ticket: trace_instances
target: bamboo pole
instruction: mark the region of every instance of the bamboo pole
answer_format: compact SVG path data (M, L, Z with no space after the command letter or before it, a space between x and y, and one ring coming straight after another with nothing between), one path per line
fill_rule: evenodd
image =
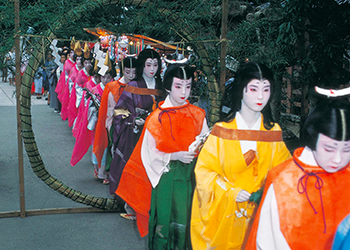
M222 3L222 18L221 37L221 43L220 62L220 90L222 95L224 94L225 90L226 70L226 62L225 62L227 46L227 31L228 11L228 0L223 0Z
M17 127L18 161L19 179L20 213L20 217L23 218L26 216L25 211L25 197L24 178L23 155L23 145L21 131L21 118L20 113L21 109L20 100L21 79L20 68L20 42L18 33L19 29L19 0L14 0L15 31L16 35L15 40L15 57L16 69L15 73L16 93L16 99L17 121Z

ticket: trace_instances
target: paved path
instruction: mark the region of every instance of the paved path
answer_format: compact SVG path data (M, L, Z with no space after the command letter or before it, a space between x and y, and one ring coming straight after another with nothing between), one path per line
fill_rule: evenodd
M2 79L0 79L0 106L16 106L16 87L13 85L9 85L9 82L2 82ZM32 105L47 105L47 99L46 101L44 96L42 99L37 99L36 96L32 95L31 97Z
M135 222L121 218L118 213L82 213L80 214L65 214L30 216L23 218L18 217L6 218L0 218L0 250L24 249L32 250L51 249L55 250L68 249L86 250L93 249L115 249L136 250L147 249L147 238L140 238ZM65 184L84 193L98 197L110 197L108 187L93 177L93 168L90 160L91 154L91 149L76 166L72 167L69 162L75 141L67 122L62 120L59 115L54 113L52 108L47 105L47 101L31 96L32 104L31 110L32 116L32 124L36 142L42 159L46 168L52 175L60 180ZM16 99L14 94L15 86L11 86L7 83L0 82L0 200L0 213L15 211L20 211L19 199L17 128ZM25 151L24 153L25 210L80 207L86 207L67 198L50 188L34 174Z

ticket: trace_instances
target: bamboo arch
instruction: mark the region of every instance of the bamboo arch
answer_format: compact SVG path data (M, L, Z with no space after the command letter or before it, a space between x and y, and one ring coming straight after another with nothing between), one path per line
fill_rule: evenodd
M50 174L45 167L45 165L41 157L36 143L34 137L34 133L32 129L31 112L31 87L34 75L43 57L43 52L39 44L36 48L29 62L25 72L21 80L21 89L20 96L21 110L22 136L25 148L34 173L47 185L52 189L58 192L66 197L71 199L74 201L100 209L107 210L118 210L118 206L117 201L112 198L99 198L89 195L87 195L79 191L72 189ZM53 35L52 33L48 37L52 39Z
M16 71L16 77L22 79L17 84L20 88L20 96L17 92L17 107L20 102L20 109L18 106L16 111L20 112L20 123L17 127L21 127L21 134L26 152L28 156L33 172L49 187L68 198L76 202L87 205L93 208L85 211L78 209L74 212L119 211L121 209L116 200L112 198L102 198L89 195L69 187L48 172L41 157L37 146L32 128L31 113L31 85L35 73L38 68L40 62L43 58L44 53L43 49L47 46L42 47L38 44L35 48L32 56L24 73L23 77L19 77L19 60L16 59L17 68ZM220 92L219 85L214 76L208 53L203 43L197 43L195 50L199 55L203 65L203 69L208 77L208 84L210 104L209 121L212 124L218 120L220 97ZM189 25L184 26L179 24L178 19L173 15L168 16L169 22L182 31L183 36L187 39L189 43L197 39L196 33ZM67 212L73 212L74 209L51 209L51 211L25 211L27 215L43 214ZM50 30L46 42L51 41L55 36ZM144 5L144 0L135 1L139 5ZM18 216L20 213L12 212L9 216ZM6 217L9 213L0 213L0 217ZM24 197L24 188L23 194L20 186L20 194ZM19 144L22 144L22 139L18 138ZM23 213L21 204L21 218ZM101 0L102 5L105 0ZM19 54L17 50L16 54Z

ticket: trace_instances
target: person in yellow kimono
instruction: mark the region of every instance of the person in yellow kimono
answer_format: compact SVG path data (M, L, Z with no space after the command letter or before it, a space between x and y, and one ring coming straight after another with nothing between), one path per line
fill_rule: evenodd
M191 225L191 240L193 249L199 250L204 249L226 250L231 249L244 249L243 243L245 239L247 230L257 205L252 198L261 193L268 171L291 157L290 153L282 139L282 132L280 126L273 122L270 105L274 82L272 72L264 65L253 62L248 62L240 67L232 84L227 90L230 97L230 111L224 121L216 123L206 141L199 155L195 170L197 184L193 199Z

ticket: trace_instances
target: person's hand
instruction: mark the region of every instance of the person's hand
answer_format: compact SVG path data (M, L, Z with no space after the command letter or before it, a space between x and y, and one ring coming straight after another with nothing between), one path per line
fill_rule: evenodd
M142 126L145 122L146 121L142 118L136 118L135 120L135 124L139 126Z
M196 154L197 153L185 151L181 151L177 152L171 153L171 160L178 160L186 164L191 163L194 158Z
M245 190L241 190L238 194L236 198L236 202L243 202L248 201L251 195L250 193Z

